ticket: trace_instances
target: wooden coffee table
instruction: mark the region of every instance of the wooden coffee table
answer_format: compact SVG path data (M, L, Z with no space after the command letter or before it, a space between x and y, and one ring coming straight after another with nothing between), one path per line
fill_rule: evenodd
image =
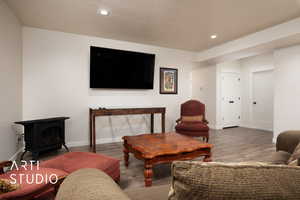
M211 161L211 151L212 145L207 143L202 142L193 138L175 133L174 131L170 133L148 134L139 135L135 136L123 136L124 144L124 154L125 166L128 167L129 165L129 153L133 153L136 158L145 162L144 166L145 186L147 187L152 185L152 181L153 171L152 169L154 165L162 163L169 163L176 160L191 160L195 158L200 156L204 156L204 161L207 162Z

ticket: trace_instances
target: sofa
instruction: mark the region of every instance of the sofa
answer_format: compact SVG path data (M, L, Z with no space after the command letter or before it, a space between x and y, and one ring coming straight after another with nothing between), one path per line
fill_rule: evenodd
M300 175L299 158L296 166L287 164L293 153L300 141L300 131L289 131L280 134L277 140L276 151L272 157L272 161L268 163L253 162L241 163L214 163L216 162L207 163L196 161L177 161L172 163L172 180L170 185L154 186L147 188L141 188L126 190L121 190L119 186L108 176L104 173L95 169L81 169L69 175L61 185L57 194L56 200L77 200L81 199L90 200L94 200L98 199L105 200L111 200L115 199L122 200L191 200L252 200L260 199L271 200L296 200L300 199Z
M69 175L61 185L56 196L56 200L114 200L186 200L254 200L258 199L271 200L298 200L300 196L300 168L283 165L271 165L264 163L240 163L236 164L226 163L208 163L196 161L177 161L172 164L172 182L170 186L162 186L123 191L110 177L100 170L94 169L81 169Z

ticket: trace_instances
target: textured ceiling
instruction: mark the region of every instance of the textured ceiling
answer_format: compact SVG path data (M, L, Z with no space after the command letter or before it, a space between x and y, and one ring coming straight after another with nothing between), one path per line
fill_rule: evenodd
M207 49L220 44L264 29L287 21L295 18L300 17L300 0L6 0L7 3L19 18L24 25L34 27L108 38L135 42L173 48L196 51ZM97 8L106 8L112 11L110 16L100 16L96 14ZM210 39L211 34L217 34L218 38L214 40Z

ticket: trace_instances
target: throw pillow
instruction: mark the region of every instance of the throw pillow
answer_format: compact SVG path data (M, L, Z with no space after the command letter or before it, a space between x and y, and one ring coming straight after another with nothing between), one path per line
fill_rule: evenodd
M185 122L202 122L203 120L203 115L197 115L195 116L182 116L182 121Z
M300 142L296 147L289 160L288 159L288 164L289 164L295 160L296 160L300 159Z
M14 191L18 189L19 189L20 185L18 184L11 184L9 180L5 179L0 179L0 194L1 194Z

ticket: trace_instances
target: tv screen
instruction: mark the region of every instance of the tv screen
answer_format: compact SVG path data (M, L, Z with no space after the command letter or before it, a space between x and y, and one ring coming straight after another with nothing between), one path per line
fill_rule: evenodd
M105 48L95 47L91 46L90 51L90 88L107 88L130 89L153 89L154 70L155 62L155 55L153 54L142 53L120 50Z

